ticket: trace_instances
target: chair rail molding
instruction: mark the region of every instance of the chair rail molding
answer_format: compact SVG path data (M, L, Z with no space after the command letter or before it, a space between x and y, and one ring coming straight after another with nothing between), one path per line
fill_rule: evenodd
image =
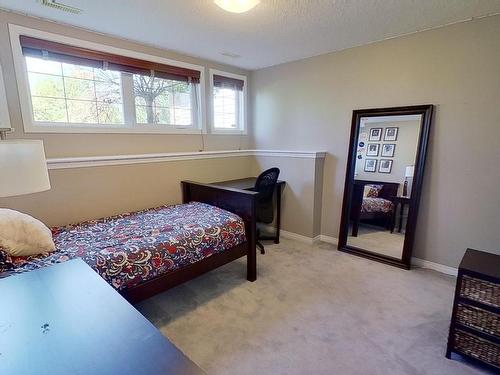
M120 155L96 156L49 158L47 160L48 169L51 170L94 167L124 165L179 161L188 160L207 159L237 157L251 156L268 157L278 157L320 159L325 158L327 152L321 151L299 151L277 150L226 150L222 151L198 151L184 152L162 153L134 154Z

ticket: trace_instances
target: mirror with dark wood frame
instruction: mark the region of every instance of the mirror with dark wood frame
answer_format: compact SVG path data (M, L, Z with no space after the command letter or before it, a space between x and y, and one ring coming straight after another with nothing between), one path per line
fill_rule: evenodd
M354 110L353 114L340 229L338 246L339 250L409 269L415 234L428 142L433 110L433 105L420 105L416 106Z

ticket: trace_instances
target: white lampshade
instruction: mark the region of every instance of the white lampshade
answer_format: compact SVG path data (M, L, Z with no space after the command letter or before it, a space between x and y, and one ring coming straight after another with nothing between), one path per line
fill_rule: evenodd
M405 177L413 177L414 175L414 166L407 166L405 172Z
M43 143L41 140L2 140L0 143L0 197L7 197L33 193L43 191L50 189L50 185Z

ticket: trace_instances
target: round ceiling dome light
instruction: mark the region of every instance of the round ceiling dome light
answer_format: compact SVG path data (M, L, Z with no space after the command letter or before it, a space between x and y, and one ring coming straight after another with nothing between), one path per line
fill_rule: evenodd
M250 10L260 3L260 0L214 0L215 4L225 10L229 12L236 13L242 13L246 12Z

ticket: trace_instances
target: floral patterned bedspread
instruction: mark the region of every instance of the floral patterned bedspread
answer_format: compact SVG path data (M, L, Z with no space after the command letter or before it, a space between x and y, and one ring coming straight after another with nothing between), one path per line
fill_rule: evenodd
M27 257L10 257L0 249L0 277L3 277L66 261L73 258L81 258L118 291L132 287L155 277L175 270L231 248L246 241L244 222L240 217L222 209L202 203L193 202L188 204L160 207L62 227L52 228L56 252Z
M387 213L391 211L393 207L393 203L391 201L381 198L376 198L364 197L362 203L361 212L368 213L373 213L378 212Z

